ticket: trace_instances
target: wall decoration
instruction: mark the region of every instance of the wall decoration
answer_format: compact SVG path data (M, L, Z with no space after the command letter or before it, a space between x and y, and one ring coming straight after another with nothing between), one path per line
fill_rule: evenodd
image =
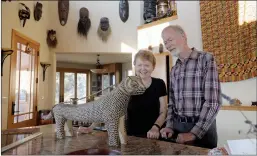
M44 62L40 62L40 64L43 69L43 82L45 79L45 74L46 70L51 64Z
M56 31L54 30L48 30L47 33L47 42L48 46L52 48L56 48L56 47L58 43L56 35Z
M169 8L171 12L171 16L177 15L177 5L175 0L168 0L168 6L169 4L168 8Z
M109 19L106 17L102 17L100 20L100 22L97 33L98 33L98 35L102 40L102 41L106 42L108 38L111 33L111 28L109 23Z
M164 47L162 43L160 43L159 46L159 53L163 53L164 51Z
M257 76L257 67L256 63L257 59L256 55L257 55L256 29L257 25L256 18L256 3L252 3L252 1L200 1L201 27L202 31L203 49L206 51L212 52L214 54L218 69L220 81L225 82L239 81L255 77Z
M119 15L121 19L124 23L126 22L129 16L129 5L128 0L120 0L119 5Z
M41 19L42 15L42 7L43 7L42 3L37 2L35 6L34 7L34 18L37 22L38 21Z
M24 3L20 3L21 7L18 14L19 15L19 19L22 21L23 19L23 26L24 28L27 19L30 19L30 10Z
M143 17L145 21L145 23L149 23L153 21L156 16L156 8L157 0L144 0L144 12Z
M63 26L67 23L69 11L69 0L58 0L58 9L60 24Z
M2 48L1 51L1 76L3 76L3 66L4 62L7 57L8 56L12 54L13 52L13 50L8 48Z
M89 12L87 8L83 7L82 9L81 7L79 14L80 18L78 23L77 30L78 34L86 37L87 39L87 35L89 30L91 26L91 20L89 18Z
M169 7L169 3L168 0L158 0L157 3L157 17L159 18L163 18L169 15L171 15L171 11Z
M177 15L177 9L176 5L175 0L157 0L157 13L156 17L153 18L152 21L160 20L160 19L173 16Z

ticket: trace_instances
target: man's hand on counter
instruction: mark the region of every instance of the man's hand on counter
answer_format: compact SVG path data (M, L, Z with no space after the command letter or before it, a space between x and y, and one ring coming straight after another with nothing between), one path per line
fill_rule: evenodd
M176 141L177 143L181 143L181 144L193 142L196 138L196 136L192 133L188 132L190 133L179 133L177 138Z
M171 138L174 132L171 128L166 127L166 128L161 129L160 134L161 132L161 137L166 139Z

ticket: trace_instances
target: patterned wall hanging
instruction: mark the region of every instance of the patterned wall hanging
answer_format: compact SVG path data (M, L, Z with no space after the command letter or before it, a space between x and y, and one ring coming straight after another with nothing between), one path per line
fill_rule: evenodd
M256 18L256 2L254 1L200 1L201 27L202 31L203 49L213 53L217 62L218 69L219 73L219 77L221 82L230 82L244 80L255 77L257 76L257 67L256 63L257 59L257 52L256 29L257 25Z

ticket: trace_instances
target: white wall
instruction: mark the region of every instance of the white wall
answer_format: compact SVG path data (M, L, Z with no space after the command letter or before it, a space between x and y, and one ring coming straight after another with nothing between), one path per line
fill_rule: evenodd
M140 1L129 1L130 14L128 19L125 24L120 20L119 13L119 1L70 1L70 5L69 14L68 20L65 26L61 26L59 22L57 5L57 1L49 2L51 9L49 13L51 14L51 28L57 30L57 36L59 44L56 49L53 50L56 52L130 52L134 51L137 47L137 32L136 28L140 23ZM88 34L88 39L80 37L77 33L77 26L79 19L79 9L82 7L86 7L89 11L89 17L91 20L91 27ZM102 42L97 35L97 30L99 25L100 19L105 16L108 17L110 21L110 25L112 30L112 33L107 43Z
M217 117L217 122L218 142L218 146L223 146L226 142L227 140L246 139L247 139L246 133L247 133L249 129L249 125L247 124L245 124L245 119L246 120L240 111L234 110L220 110ZM243 114L254 124L256 124L256 111L242 111ZM247 135L251 138L256 138L256 135ZM239 134L239 131L241 131L241 134Z
M10 2L1 2L2 6L2 47L11 48L11 41L12 29L14 29L28 37L40 43L40 60L45 62L49 61L51 62L52 53L50 53L48 47L46 43L46 32L49 26L48 12L49 6L47 1L42 1L43 7L43 13L42 17L40 21L35 21L33 15L34 5L37 2L29 1L23 1L30 9L32 13L30 19L26 21L25 27L20 26L20 21L18 15L19 3L16 1L12 1ZM52 65L47 70L46 75L46 79L43 83L42 78L42 69L39 65L39 83L38 106L38 110L50 107L50 104L52 100L50 95L54 94L50 88L49 90L49 85L52 80L50 77L49 71L52 71ZM9 80L10 68L10 56L8 56L4 63L3 68L4 72L2 78L2 129L6 129L7 127L8 101L9 91L9 84L10 84Z
M132 62L128 62L126 63L122 63L122 80L128 76L128 71L131 70L132 70Z
M250 102L255 101L257 101L257 79L256 77L251 79L235 82L231 82L221 83L221 88L223 93L224 93L232 98L237 98L241 101L243 105L249 105L253 104ZM224 105L229 103L225 100L223 100Z

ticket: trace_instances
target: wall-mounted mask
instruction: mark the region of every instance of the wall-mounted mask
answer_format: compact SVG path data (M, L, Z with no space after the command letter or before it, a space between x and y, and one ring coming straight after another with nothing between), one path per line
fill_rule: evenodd
M163 53L164 49L164 47L162 43L160 43L159 46L159 52L162 53Z
M120 0L119 7L119 13L121 20L125 23L127 20L129 16L129 5L128 0Z
M44 6L40 3L38 1L34 7L34 18L37 22L38 21L41 19L42 15L42 8Z
M52 30L48 30L47 35L47 43L49 47L54 48L57 46L58 42L57 43L56 31Z
M67 23L69 11L69 0L58 0L58 9L60 24L63 26Z
M77 32L81 35L86 37L87 39L87 35L89 30L91 26L91 20L89 18L89 12L87 8L84 7L80 9L79 17L80 15L80 17L77 28Z
M23 26L24 28L27 19L30 19L30 9L23 3L19 3L23 6L22 7L19 11L19 14L18 14L21 21L23 20Z
M108 38L111 33L111 28L109 23L109 19L106 17L102 17L100 20L100 25L99 23L98 32L97 30L99 37L103 40L101 41L105 41L106 42Z
M153 21L156 16L156 8L157 0L144 0L144 12L143 17L145 21L145 23L149 23Z

